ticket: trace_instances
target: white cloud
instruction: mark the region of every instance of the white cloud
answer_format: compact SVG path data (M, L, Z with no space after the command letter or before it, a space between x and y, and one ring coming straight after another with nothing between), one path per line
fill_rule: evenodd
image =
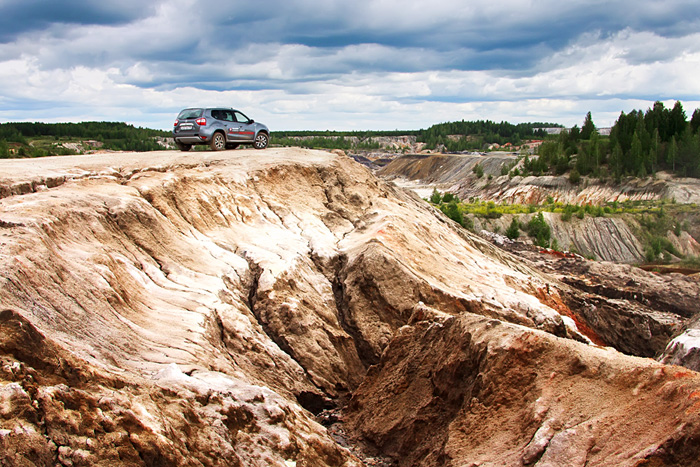
M248 2L177 1L161 3L149 14L126 21L81 24L53 23L42 29L17 33L13 40L0 44L0 121L20 120L73 121L80 119L121 120L146 126L169 128L177 109L192 105L232 105L277 129L412 129L447 120L476 119L520 121L543 120L579 125L589 109L598 125L610 125L621 111L650 107L654 100L682 100L689 115L700 97L700 36L690 18L700 7L685 0L667 0L661 10L654 2L636 2L474 1L465 8L461 2L383 1L273 1L264 9ZM674 19L670 12L686 11Z

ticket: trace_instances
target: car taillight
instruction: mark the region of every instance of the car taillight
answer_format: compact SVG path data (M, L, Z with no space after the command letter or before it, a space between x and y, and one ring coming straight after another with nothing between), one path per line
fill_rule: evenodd
M206 118L202 117L199 118L195 120L196 124L200 125L201 126L205 126L206 124Z
M174 126L176 127L177 126L179 122L177 121L175 121Z

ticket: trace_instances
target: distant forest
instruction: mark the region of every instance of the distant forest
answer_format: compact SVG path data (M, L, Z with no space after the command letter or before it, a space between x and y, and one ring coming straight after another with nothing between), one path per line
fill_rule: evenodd
M75 154L74 150L63 147L63 143L69 143L89 140L100 141L103 145L101 149L137 151L146 151L164 149L156 142L155 137L166 137L171 135L169 131L155 130L137 127L121 122L44 123L19 122L0 124L0 158L19 157L38 157L52 155Z
M371 141L371 138L385 136L418 136L422 130L415 130L363 131L273 131L271 139L272 144L284 146L300 146L308 148L339 149L346 150L375 150L380 148L379 144Z
M405 131L401 130L385 131L284 131L274 132L273 143L285 146L296 146L300 145L311 148L370 150L380 148L379 144L371 141L371 137L392 136L415 136L417 141L426 143L426 149L436 149L440 147L449 152L457 152L469 150L482 150L486 145L494 143L520 145L524 140L536 138L543 138L547 135L542 128L563 127L559 124L549 123L524 123L515 125L507 122L494 122L486 120L464 121L435 124L427 129ZM462 136L455 140L454 135ZM304 138L300 143L299 138Z
M543 128L562 128L561 124L547 123L529 123L513 124L506 122L497 123L488 120L472 121L463 121L458 122L436 124L425 130L421 130L418 141L426 143L426 147L434 149L441 145L449 152L458 152L468 150L481 150L487 145L495 143L502 145L508 143L519 145L525 140L530 140L534 138L540 138L544 139L547 135ZM463 135L458 139L448 138L449 135Z

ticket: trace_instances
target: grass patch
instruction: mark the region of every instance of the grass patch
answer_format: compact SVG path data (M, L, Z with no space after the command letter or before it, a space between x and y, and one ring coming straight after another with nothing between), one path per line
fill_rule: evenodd
M682 215L697 213L697 204L678 204L671 200L630 200L621 202L615 201L599 205L586 204L580 205L557 202L550 195L543 204L520 204L498 203L491 201L482 201L477 198L462 200L452 193L441 193L434 189L432 196L427 200L440 209L449 217L469 229L474 230L474 224L471 217L486 219L497 219L505 215L518 216L528 214L533 215L528 223L524 224L514 217L505 234L512 239L519 238L521 231L527 232L539 246L558 246L556 239L551 237L551 230L542 216L543 211L560 214L562 222L571 222L575 215L579 220L588 217L614 217L631 216L639 224L639 228L634 228L635 223L630 224L644 248L646 262L669 262L674 258L683 258L682 254L677 250L668 238L669 231L678 236L689 229L687 221L682 221Z

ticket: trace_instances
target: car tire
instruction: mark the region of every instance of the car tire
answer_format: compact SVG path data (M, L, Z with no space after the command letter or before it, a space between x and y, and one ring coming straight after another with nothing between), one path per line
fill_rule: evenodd
M269 137L267 133L263 132L259 132L255 138L253 145L255 149L265 149L268 145L269 141Z
M224 134L220 132L216 132L212 137L210 144L211 149L215 151L220 151L226 148L226 138Z
M177 148L181 151L189 151L192 147L192 145L179 142L176 142L176 144Z

